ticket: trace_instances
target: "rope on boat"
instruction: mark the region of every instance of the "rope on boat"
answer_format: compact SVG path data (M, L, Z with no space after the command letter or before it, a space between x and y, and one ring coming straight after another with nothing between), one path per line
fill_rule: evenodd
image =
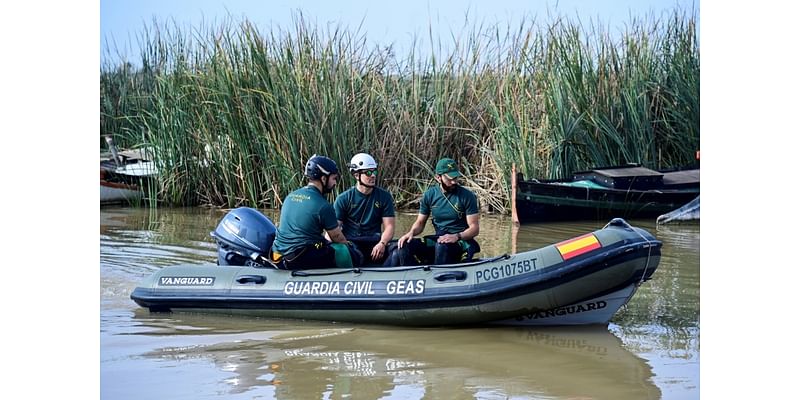
M468 263L445 265L430 265L410 266L402 268L393 267L385 268L352 268L323 272L311 272L307 270L296 270L292 271L291 275L297 277L326 276L350 273L360 274L362 272L402 272L416 270L422 270L429 271L433 269L451 269L465 267L469 267L511 258L509 254L505 254L491 258Z
M628 228L637 234L647 243L648 251L646 262L642 275L640 279L637 283L637 286L644 282L645 280L646 273L649 267L649 263L651 258L651 254L653 246L653 242L646 237L638 230L633 228L628 222L621 218L614 218L602 228L605 229L611 226L618 226Z
M647 269L649 268L649 264L651 256L653 245L650 240L644 237L641 233L637 231L642 238L647 242L648 246L648 253L646 263L641 277L638 283L639 284L643 283L645 279Z

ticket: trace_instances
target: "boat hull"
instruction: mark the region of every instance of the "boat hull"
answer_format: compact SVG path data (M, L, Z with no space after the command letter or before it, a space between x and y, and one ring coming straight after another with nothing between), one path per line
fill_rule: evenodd
M145 151L126 151L119 153L120 157L116 162L112 159L100 159L100 205L135 203L142 199L147 187L151 187L158 172L154 162L143 158Z
M119 203L128 203L137 201L141 199L143 194L142 190L137 185L115 182L109 182L102 180L100 182L100 204Z
M382 268L340 269L319 269L293 272L268 268L190 265L166 267L147 278L130 295L135 302L154 311L218 312L276 318L289 318L398 325L430 326L499 323L521 325L558 325L607 323L615 311L627 301L616 300L633 294L635 286L649 279L659 264L661 243L644 230L630 227L610 226L581 237L535 250L467 264ZM596 312L567 318L545 318L563 307L578 306L585 303L594 303ZM605 302L603 307L596 309L600 301Z
M679 208L699 195L699 189L671 190L628 190L589 188L569 186L563 184L553 183L521 182L516 196L517 214L521 222L540 222L582 220L606 220L619 217L628 219L653 218Z
M636 292L638 285L634 284L622 289L574 304L566 306L517 316L511 319L493 322L494 324L512 326L539 326L607 324L616 312L628 302Z
M519 173L516 180L515 200L517 217L522 222L539 222L581 220L607 220L613 218L654 218L680 207L700 195L700 169L691 169L671 171L655 171L639 166L618 166L598 168L574 173L572 178L567 180L524 180Z

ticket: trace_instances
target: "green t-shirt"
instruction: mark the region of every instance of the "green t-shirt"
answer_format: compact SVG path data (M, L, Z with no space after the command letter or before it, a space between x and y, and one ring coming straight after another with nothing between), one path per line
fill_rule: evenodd
M373 188L370 194L366 195L358 191L355 186L337 196L334 205L337 219L342 222L343 233L348 239L358 237L369 236L381 233L382 217L395 217L394 199L388 191L378 187Z
M425 215L430 215L432 218L432 222L437 234L453 234L461 232L468 228L466 216L478 213L478 203L477 198L473 192L459 185L454 192L445 195L439 185L435 185L426 190L423 195L421 200L419 213Z
M326 241L322 230L331 230L339 226L333 207L315 186L307 186L290 193L284 201L276 237L273 246L273 250L283 255L288 254L307 246Z

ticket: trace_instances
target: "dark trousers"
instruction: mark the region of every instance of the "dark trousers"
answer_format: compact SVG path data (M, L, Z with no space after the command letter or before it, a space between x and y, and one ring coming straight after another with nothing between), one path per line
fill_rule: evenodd
M423 238L412 239L401 249L397 250L399 265L417 265L432 264L436 265L457 263L469 261L473 259L474 254L480 251L480 247L477 242L472 239L468 241L460 241L455 243L437 243L438 235L429 235ZM465 244L466 249L462 246L462 242Z
M304 247L302 249L284 256L278 264L281 269L293 270L319 268L331 268L335 267L335 252L333 248L326 243L318 248L312 245Z
M397 249L396 241L390 241L387 245L381 258L377 260L373 260L371 257L371 252L374 247L380 240L380 236L370 236L364 237L347 238L353 243L360 254L364 264L381 264L384 266L392 266L399 265L397 262L397 257L393 256L393 255ZM354 259L354 266L355 264L355 257Z

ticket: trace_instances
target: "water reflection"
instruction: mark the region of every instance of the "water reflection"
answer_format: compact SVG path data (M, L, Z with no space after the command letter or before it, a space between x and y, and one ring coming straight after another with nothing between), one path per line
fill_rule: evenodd
M189 314L158 315L138 310L133 319L138 324L129 328L141 335L157 336L162 346L142 353L141 357L158 361L163 369L191 369L198 359L210 361L220 372L228 372L216 384L228 394L255 393L273 386L275 398L358 398L373 399L385 396L400 398L457 398L531 396L536 397L641 399L660 398L660 391L652 381L652 371L645 361L625 349L619 339L604 328L570 329L490 328L446 329L365 328L352 325L310 323Z
M699 253L700 245L700 223L683 223L685 224L667 225L657 225L653 230L657 236L669 246L673 246L678 249Z
M628 305L614 317L614 322L620 325L627 335L636 336L657 337L666 342L664 345L686 351L699 351L700 310L699 306L700 290L700 229L699 224L668 227L645 227L655 233L656 237L664 243L659 267L652 280L645 283L642 288ZM653 332L654 328L664 332Z

